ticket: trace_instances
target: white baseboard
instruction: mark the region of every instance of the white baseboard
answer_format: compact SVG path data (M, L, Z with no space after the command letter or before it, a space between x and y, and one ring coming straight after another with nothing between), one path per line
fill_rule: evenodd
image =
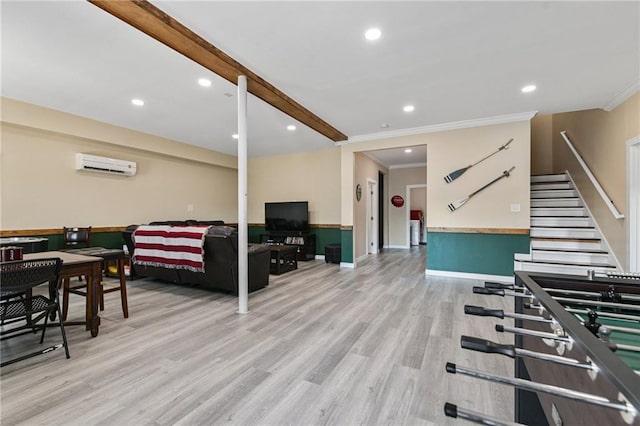
M501 276L497 275L481 274L460 272L450 271L432 270L426 269L424 274L431 276L439 276L448 277L469 279L478 280L488 280L512 284L514 283L514 276Z
M340 268L348 268L353 269L355 268L355 264L354 263L342 262L340 264Z
M318 260L325 260L325 255L315 255L315 259Z

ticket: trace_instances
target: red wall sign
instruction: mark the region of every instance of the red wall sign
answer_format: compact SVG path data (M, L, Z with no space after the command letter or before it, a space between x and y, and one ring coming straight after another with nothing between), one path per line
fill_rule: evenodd
M402 196L398 195L394 195L391 199L391 201L392 205L398 208L403 206L404 204L404 200Z

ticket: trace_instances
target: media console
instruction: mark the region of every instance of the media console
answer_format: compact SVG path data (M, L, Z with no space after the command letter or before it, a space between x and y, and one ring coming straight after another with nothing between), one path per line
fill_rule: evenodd
M297 261L303 261L311 260L315 259L316 253L316 241L315 234L298 232L276 231L278 232L270 232L267 234L261 234L261 243L286 245L297 246Z

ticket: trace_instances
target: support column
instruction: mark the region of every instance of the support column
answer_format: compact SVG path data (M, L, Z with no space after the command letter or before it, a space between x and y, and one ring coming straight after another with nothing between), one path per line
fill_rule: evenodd
M247 108L247 77L241 74L238 78L238 196L238 304L238 314L244 314L248 313L248 231L247 208Z

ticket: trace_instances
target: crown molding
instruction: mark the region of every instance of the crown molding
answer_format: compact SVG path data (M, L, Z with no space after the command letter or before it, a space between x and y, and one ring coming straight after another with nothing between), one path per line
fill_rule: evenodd
M409 168L424 167L428 166L426 162L423 162L419 163L412 163L404 164L391 165L387 168L389 169L394 169Z
M360 142L398 137L447 131L467 128L478 127L530 120L537 114L537 110L528 112L511 114L446 123L425 126L370 134L358 135L350 137L346 142L341 142L335 145L341 145Z
M618 94L601 108L608 112L614 109L625 101L639 90L640 90L640 82L635 82Z

